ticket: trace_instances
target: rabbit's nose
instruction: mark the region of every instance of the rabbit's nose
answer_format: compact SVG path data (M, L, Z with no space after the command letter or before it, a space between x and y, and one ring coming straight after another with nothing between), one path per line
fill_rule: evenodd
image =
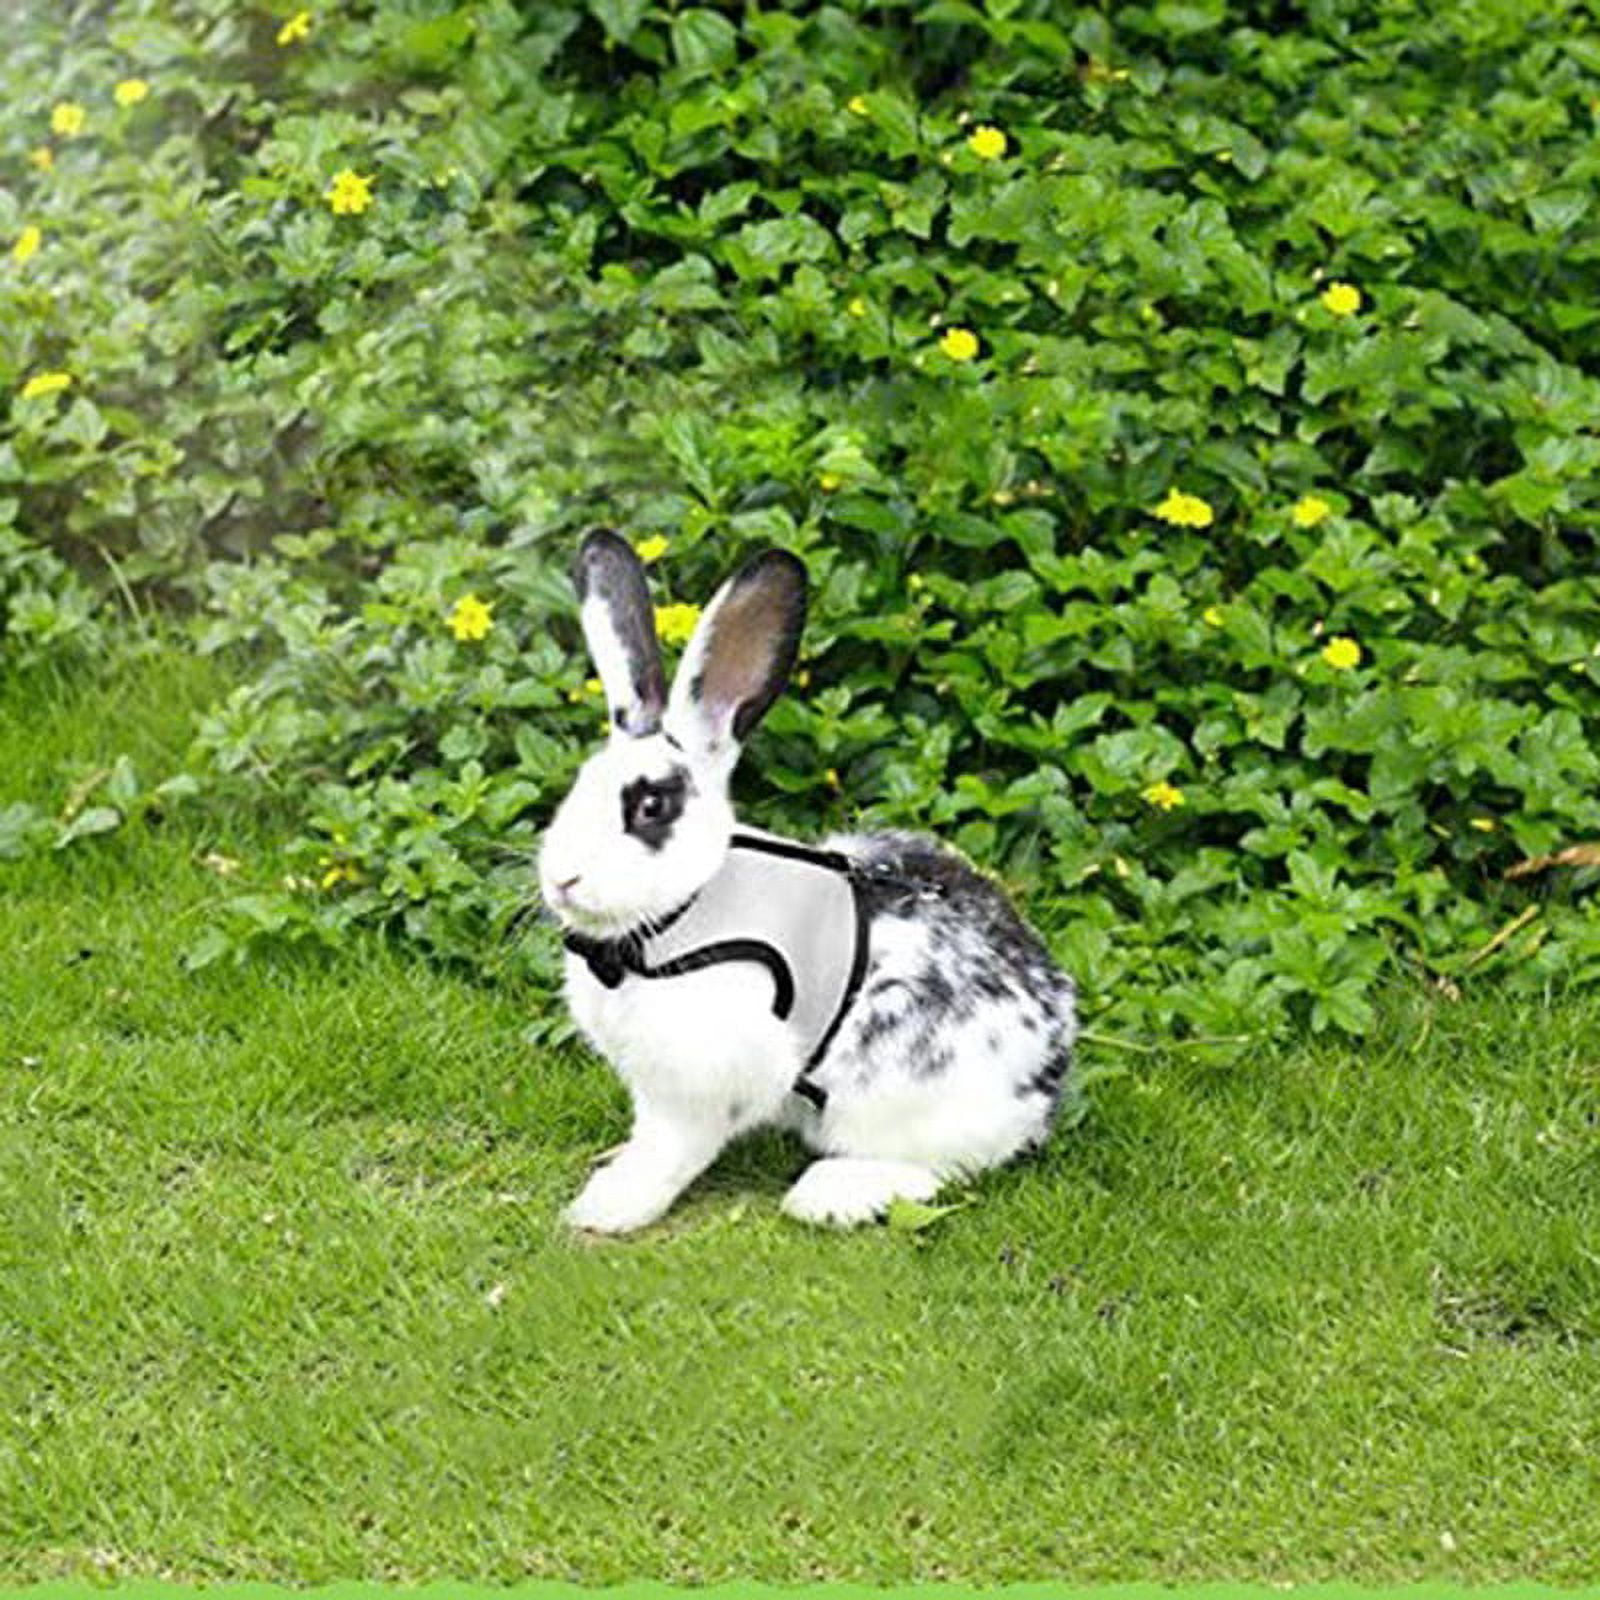
M560 894L568 894L581 880L581 873L565 880L558 881L553 885Z

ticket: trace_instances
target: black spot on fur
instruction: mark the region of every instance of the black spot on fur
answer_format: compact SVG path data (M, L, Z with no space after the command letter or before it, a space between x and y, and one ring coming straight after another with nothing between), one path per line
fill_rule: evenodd
M906 1012L877 1009L869 1009L863 1015L857 1028L856 1043L861 1050L870 1050L886 1038L902 1029L910 1019Z
M907 915L919 902L965 900L974 884L990 887L961 857L932 840L911 834L890 832L872 836L867 842L871 850L856 859L860 870L859 883L868 909L875 915Z
M673 826L682 814L691 787L687 769L676 767L661 779L639 778L625 786L622 792L622 814L624 831L637 838L652 851L659 851L670 837Z
M936 1014L948 1011L965 1010L965 1006L958 1006L958 994L950 979L937 968L927 968L911 984L915 1004L922 1012Z
M1050 1057L1044 1065L1020 1090L1021 1095L1036 1094L1045 1095L1053 1104L1060 1099L1063 1081L1072 1060L1070 1048L1063 1048L1056 1054Z

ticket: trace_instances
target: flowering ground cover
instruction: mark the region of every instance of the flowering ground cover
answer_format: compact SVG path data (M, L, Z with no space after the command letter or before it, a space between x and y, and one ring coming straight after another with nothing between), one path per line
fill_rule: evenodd
M121 0L117 5L28 8L0 65L0 319L14 335L0 344L0 647L11 662L94 645L121 611L177 607L200 648L250 662L177 760L202 807L273 793L282 825L272 858L193 931L193 963L385 926L438 957L553 982L555 946L538 931L509 953L523 848L566 784L599 724L563 569L583 525L613 521L649 552L669 640L735 557L773 540L803 555L816 591L799 683L763 731L742 784L763 821L807 830L859 820L937 827L1028 896L1103 1035L1213 1041L1368 1031L1381 981L1541 995L1600 973L1588 848L1600 832L1600 636L1595 568L1600 262L1594 219L1600 50L1590 10L1575 4L1066 7L1041 4L656 9L639 1L294 7L209 0ZM143 804L124 769L88 811L85 840ZM13 816L8 837L49 847L44 819Z

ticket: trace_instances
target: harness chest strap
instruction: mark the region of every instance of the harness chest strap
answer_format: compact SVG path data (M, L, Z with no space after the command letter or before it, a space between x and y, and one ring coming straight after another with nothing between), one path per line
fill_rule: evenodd
M762 833L742 831L733 836L725 863L695 897L653 927L611 940L595 940L570 932L564 941L606 988L617 988L629 975L652 980L667 979L726 962L744 962L765 967L773 982L772 1012L800 1034L806 1062L792 1089L821 1111L827 1093L808 1076L822 1061L860 987L868 957L868 914L848 858Z

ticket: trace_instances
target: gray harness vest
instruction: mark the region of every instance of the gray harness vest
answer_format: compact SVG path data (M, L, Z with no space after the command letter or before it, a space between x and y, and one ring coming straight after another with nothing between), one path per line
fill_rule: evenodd
M724 865L697 894L665 918L612 940L597 940L569 931L565 947L586 961L595 979L610 989L630 978L665 980L728 961L762 969L772 984L772 1014L789 1023L801 1040L806 1061L793 1090L821 1111L827 1093L808 1076L822 1061L859 989L868 956L868 918L853 864L841 854L811 848L766 834L742 831L733 835Z

